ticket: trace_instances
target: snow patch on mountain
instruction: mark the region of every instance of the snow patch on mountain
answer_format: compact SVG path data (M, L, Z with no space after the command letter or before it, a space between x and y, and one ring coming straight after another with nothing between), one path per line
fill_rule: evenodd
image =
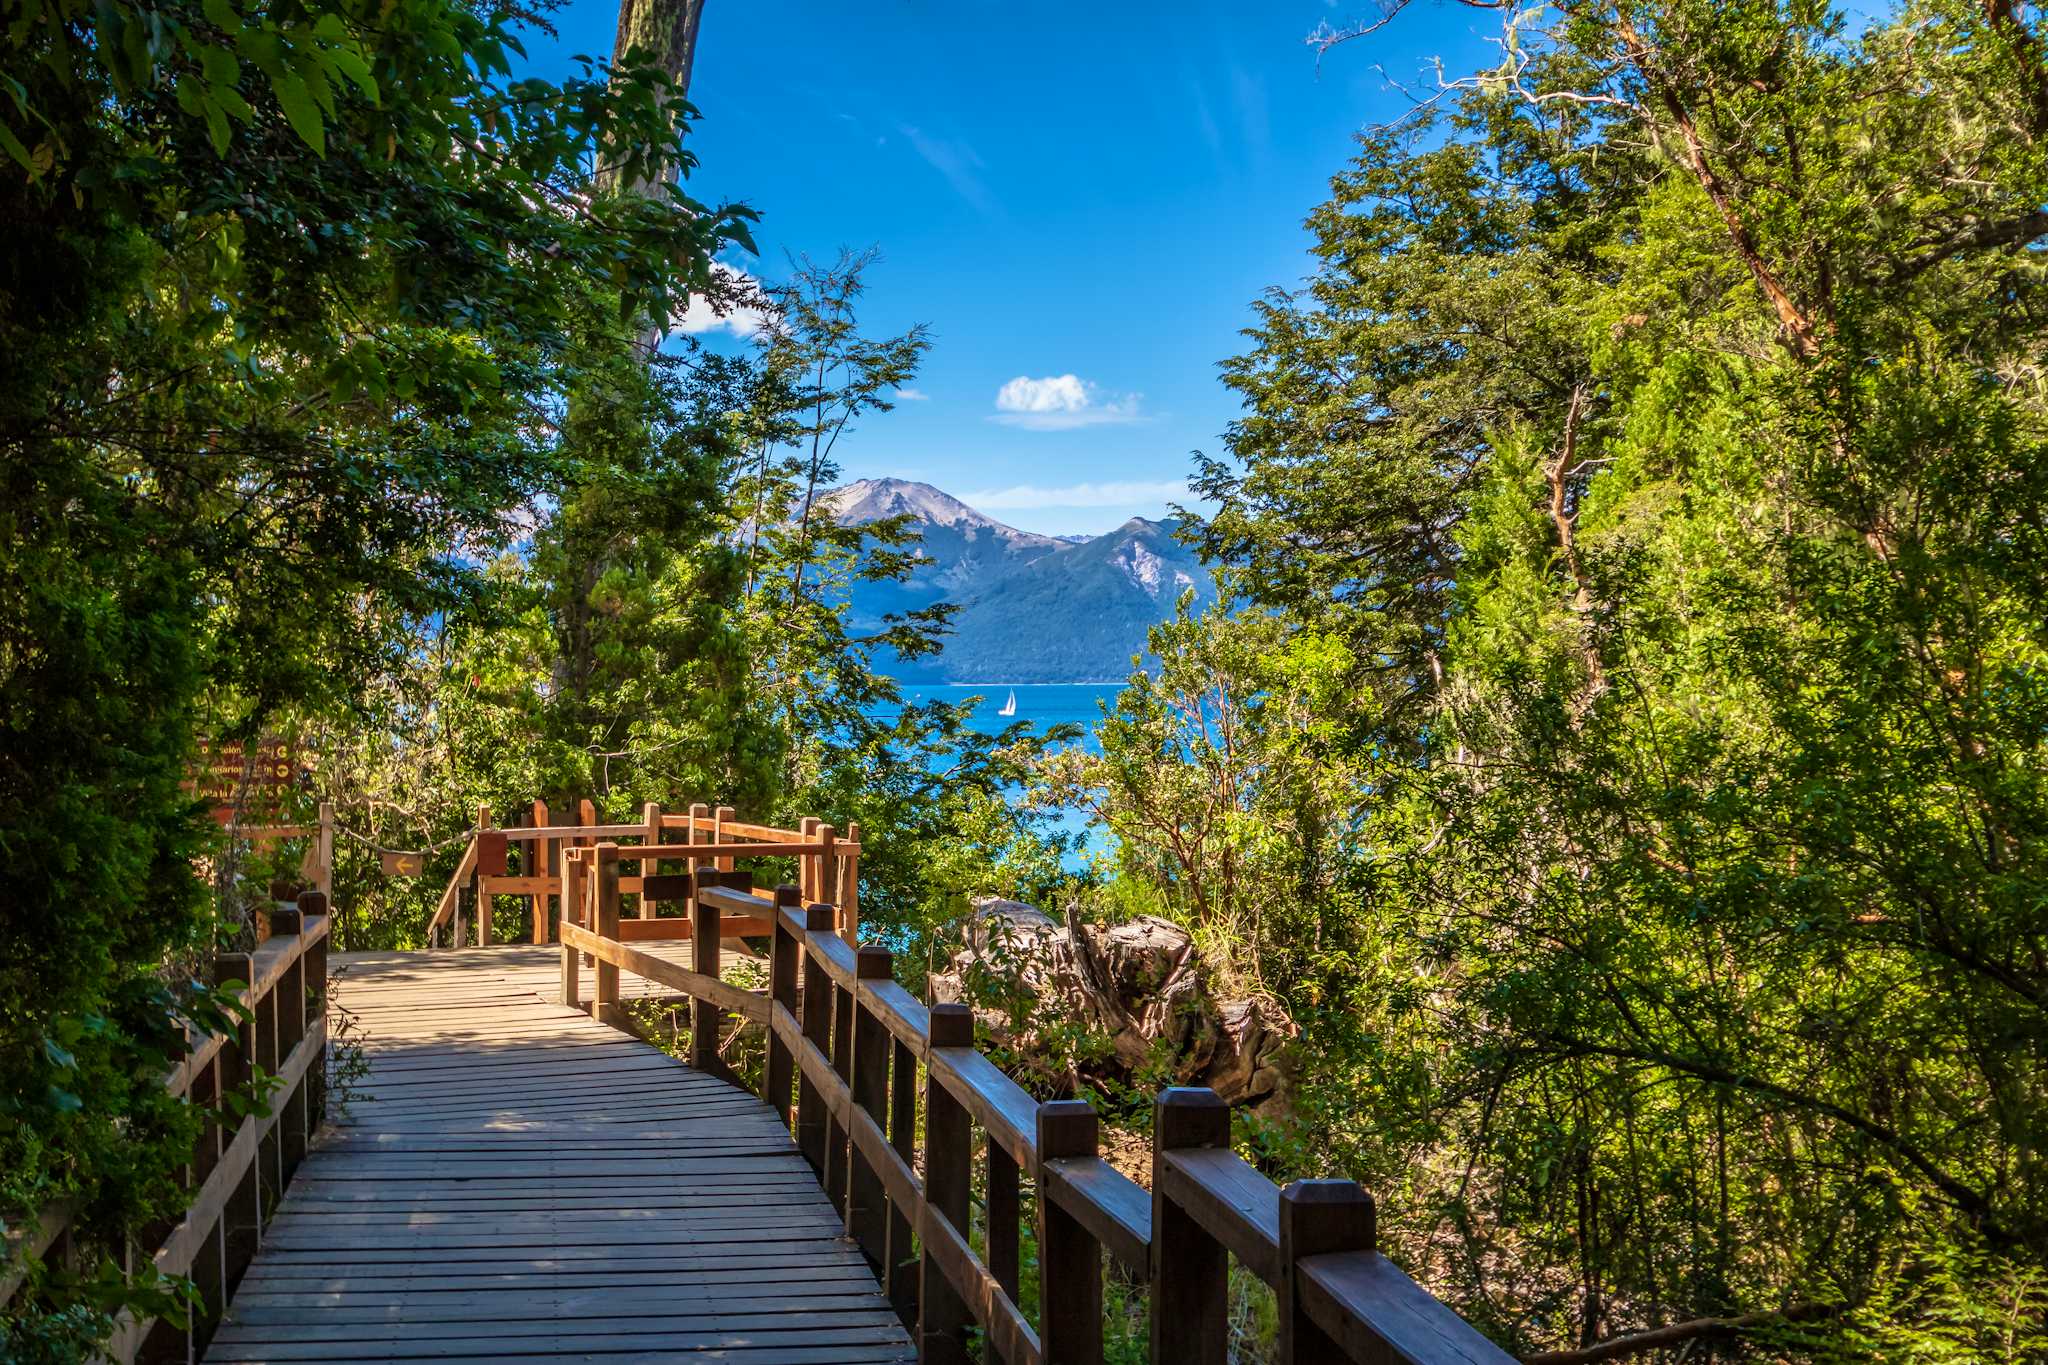
M1113 681L1126 675L1151 626L1170 616L1181 593L1193 587L1200 607L1215 595L1208 574L1167 524L1136 517L1106 535L1050 537L1003 525L932 485L899 479L870 479L825 493L824 505L844 525L907 515L922 541L914 568L905 581L855 583L852 602L855 625L869 628L886 616L949 601L958 609L942 654L902 666L902 676L923 680L1038 682Z
M1012 545L1051 548L1061 544L1061 540L1001 524L932 485L897 478L863 479L823 494L823 504L841 524L856 525L906 515L928 525L959 530L971 538L984 531Z

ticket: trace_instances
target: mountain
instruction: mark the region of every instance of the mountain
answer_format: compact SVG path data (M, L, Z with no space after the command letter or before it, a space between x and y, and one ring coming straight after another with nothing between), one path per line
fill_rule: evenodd
M986 586L1016 570L1067 548L1063 541L1001 524L929 484L889 478L862 480L825 494L824 504L842 525L859 525L907 514L922 539L919 565L905 582L862 584L854 596L853 625L870 629L885 613L900 613L944 601L964 603L977 597Z
M1051 537L1006 527L931 485L896 479L864 480L828 494L827 505L843 524L860 524L906 514L923 537L919 565L907 583L858 585L851 614L856 627L871 627L883 615L946 601L959 606L944 651L935 658L904 664L896 671L908 681L984 683L1106 682L1125 677L1133 655L1143 652L1148 627L1170 616L1181 593L1192 587L1202 605L1215 597L1211 576L1191 552L1174 540L1170 524L1135 517L1110 533L1094 537Z
M1195 556L1173 539L1170 525L1135 517L1116 530L1039 561L991 585L961 610L935 672L946 682L1118 682L1130 672L1132 656L1144 652L1148 628L1172 615L1180 594L1193 587L1200 605L1214 598L1213 579Z

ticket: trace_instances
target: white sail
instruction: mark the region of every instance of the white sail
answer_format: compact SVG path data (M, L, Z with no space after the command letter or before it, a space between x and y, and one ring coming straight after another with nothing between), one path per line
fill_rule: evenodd
M1015 716L1017 709L1017 698L1013 689L1009 694L1005 703L999 711L999 715L1005 717Z

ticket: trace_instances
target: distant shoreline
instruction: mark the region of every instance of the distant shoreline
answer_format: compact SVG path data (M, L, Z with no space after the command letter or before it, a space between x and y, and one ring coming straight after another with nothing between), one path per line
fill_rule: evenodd
M909 680L898 678L897 682L902 685L913 686L1032 688L1037 687L1118 686L1123 685L1124 679L1081 680L1033 683L1001 681L980 681L964 682Z

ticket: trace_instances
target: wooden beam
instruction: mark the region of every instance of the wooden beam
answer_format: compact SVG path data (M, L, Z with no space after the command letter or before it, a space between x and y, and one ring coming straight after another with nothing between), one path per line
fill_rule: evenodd
M769 1004L764 997L632 947L616 939L605 937L572 925L563 934L563 943L570 943L599 960L599 972L625 970L694 998L708 999L718 1007L743 1016L754 1022L766 1022Z
M1201 1365L1224 1365L1228 1349L1227 1286L1228 1257L1224 1246L1167 1193L1167 1182L1160 1177L1169 1154L1186 1148L1228 1148L1230 1125L1229 1107L1211 1090L1174 1086L1160 1093L1155 1103L1152 1267L1151 1272L1151 1359Z

